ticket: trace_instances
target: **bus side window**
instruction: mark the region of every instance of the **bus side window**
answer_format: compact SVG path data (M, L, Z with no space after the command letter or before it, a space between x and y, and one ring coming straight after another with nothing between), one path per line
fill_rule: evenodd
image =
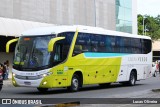
M99 36L95 34L91 35L90 34L91 42L91 51L94 52L98 52L98 48Z
M112 44L111 40L111 36L106 35L108 36L105 37L106 41L105 40L106 44L106 52L111 53L113 52Z
M80 45L75 45L73 53L73 56L75 56L81 53L82 53L82 46Z
M90 52L91 51L90 40L90 34L84 33L79 33L74 47L73 55L71 56L74 56L80 54L84 52Z

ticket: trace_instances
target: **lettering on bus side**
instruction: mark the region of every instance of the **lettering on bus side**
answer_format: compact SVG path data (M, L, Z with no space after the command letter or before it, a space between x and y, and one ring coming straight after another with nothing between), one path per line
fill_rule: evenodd
M147 62L148 60L148 58L146 57L129 57L128 60L129 61L131 62L134 61Z

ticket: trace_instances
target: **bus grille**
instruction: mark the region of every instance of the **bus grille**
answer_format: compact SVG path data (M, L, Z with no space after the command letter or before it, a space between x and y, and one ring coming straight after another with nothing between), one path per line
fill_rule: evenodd
M34 80L41 79L43 77L41 75L37 76L26 76L16 75L15 78L25 80Z

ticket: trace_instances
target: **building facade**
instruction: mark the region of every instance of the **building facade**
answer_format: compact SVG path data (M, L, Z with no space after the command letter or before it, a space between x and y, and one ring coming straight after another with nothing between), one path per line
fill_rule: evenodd
M1 0L0 3L0 17L23 20L39 22L54 24L77 25L84 25L101 27L110 30L114 30L136 34L137 32L137 21L136 4L136 0Z
M23 30L22 27L24 27L24 30L27 30L26 26L33 26L34 22L39 23L51 24L64 25L83 25L101 27L109 30L113 30L137 34L137 15L136 10L137 0L0 0L0 18L4 18L0 20L0 23L0 62L4 62L6 57L7 58L12 61L11 57L6 56L5 51L5 45L8 40L14 38L15 36L19 36L20 35L14 33L14 36L12 31L17 31L21 29ZM25 21L30 21L30 25L24 22ZM4 33L1 32L1 31L4 27ZM10 56L13 54L7 54ZM18 25L22 25L20 26L18 28ZM14 26L12 28L9 26ZM8 31L8 29L12 29L11 30ZM7 23L4 21L8 21ZM12 50L14 51L14 47ZM7 33L5 33L6 30ZM12 21L12 25L11 24Z

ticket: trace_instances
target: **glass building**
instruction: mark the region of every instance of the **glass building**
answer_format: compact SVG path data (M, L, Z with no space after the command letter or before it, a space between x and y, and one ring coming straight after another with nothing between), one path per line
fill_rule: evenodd
M119 31L123 32L132 33L132 22L133 24L132 19L132 0L116 0L116 30Z

